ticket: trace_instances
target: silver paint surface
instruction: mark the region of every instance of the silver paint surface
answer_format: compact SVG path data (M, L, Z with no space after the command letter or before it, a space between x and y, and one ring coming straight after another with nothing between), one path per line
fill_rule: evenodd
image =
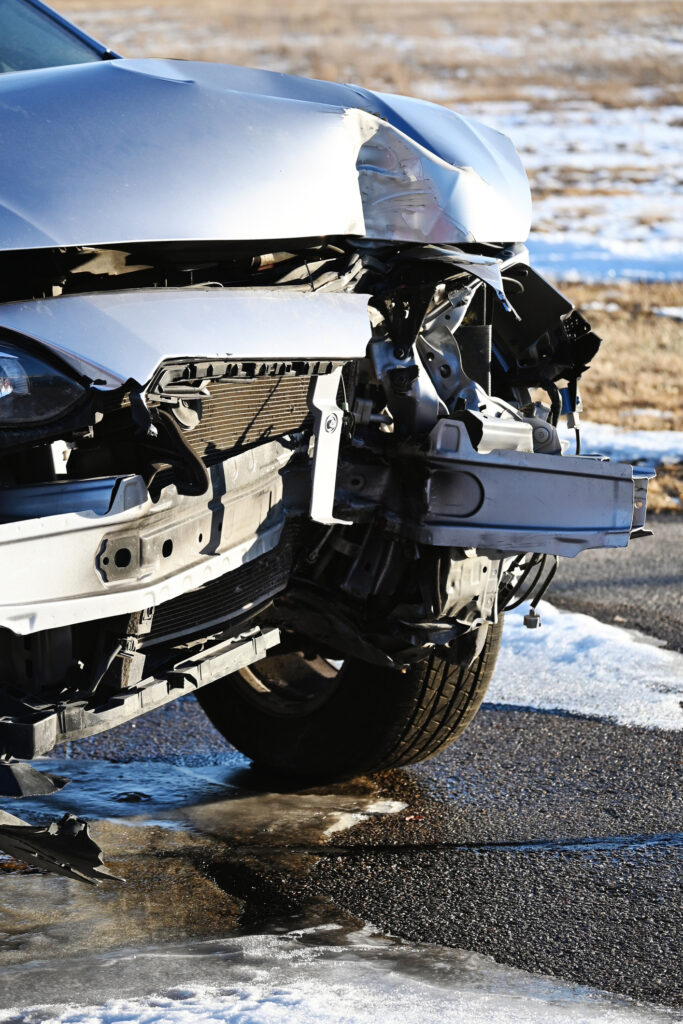
M366 296L345 293L305 292L260 288L210 288L174 289L170 288L81 294L0 305L0 325L45 344L86 377L100 381L99 387L113 388L132 378L141 385L148 382L157 366L167 357L292 359L363 358L370 335Z
M115 244L136 241L226 241L300 238L340 235L382 240L449 243L523 241L529 230L530 198L527 179L512 143L502 134L426 101L376 94L362 89L257 70L195 62L117 59L112 61L6 74L0 78L0 250Z

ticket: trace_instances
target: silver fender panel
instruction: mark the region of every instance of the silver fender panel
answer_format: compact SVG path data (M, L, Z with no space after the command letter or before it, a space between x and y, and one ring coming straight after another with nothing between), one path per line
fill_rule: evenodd
M0 304L0 325L47 346L83 375L98 382L98 387L112 390L131 378L141 385L147 383L160 363L169 358L211 358L309 360L363 358L371 332L367 309L368 296L344 293L306 292L261 288L178 288L146 289L91 293Z

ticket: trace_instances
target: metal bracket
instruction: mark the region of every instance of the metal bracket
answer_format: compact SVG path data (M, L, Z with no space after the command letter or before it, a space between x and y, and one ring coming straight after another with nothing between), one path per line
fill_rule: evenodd
M337 404L337 394L340 382L342 369L338 368L327 374L322 374L317 377L309 399L309 406L314 416L314 431L315 443L313 461L310 512L311 519L326 525L349 525L350 521L336 518L333 513L333 509L341 435L343 423L343 412Z

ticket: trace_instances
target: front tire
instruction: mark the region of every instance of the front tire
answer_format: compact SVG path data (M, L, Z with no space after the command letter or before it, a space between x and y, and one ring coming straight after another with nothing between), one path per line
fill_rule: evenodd
M405 671L377 667L358 660L346 660L338 672L320 657L307 662L301 654L277 655L198 691L197 698L212 723L232 745L253 760L257 767L291 776L329 779L406 765L432 757L456 739L473 719L483 699L494 668L500 644L502 624L491 626L481 653L468 668L450 664L435 653Z

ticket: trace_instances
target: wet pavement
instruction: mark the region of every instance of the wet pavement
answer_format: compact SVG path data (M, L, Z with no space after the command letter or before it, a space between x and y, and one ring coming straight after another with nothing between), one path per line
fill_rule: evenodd
M175 1020L172 986L229 978L233 986L211 1012L224 1020L265 1021L255 982L283 992L306 982L314 1016L285 1007L283 1020L328 1020L317 1002L325 976L345 964L352 973L339 978L337 996L359 1003L349 1021L370 1019L378 978L401 1012L411 999L417 1021L444 1020L442 1003L468 1020L674 1020L683 1000L681 870L683 841L681 783L683 732L631 727L581 715L486 705L459 741L431 762L339 784L296 790L259 774L215 732L191 697L99 737L60 748L41 766L72 780L60 793L8 807L32 822L46 822L71 809L89 818L112 871L127 881L92 888L64 878L26 871L12 861L0 860L0 1020L43 1021L53 1017L3 1015L2 1008L68 1001L82 1003L168 991L158 1020ZM667 527L656 548L642 603L654 601L666 564ZM629 567L622 581L592 595L607 622L628 590ZM589 610L571 573L561 576L560 599L579 611ZM186 993L182 1021L205 1019L208 1004ZM232 1017L219 1008L238 997L259 1010ZM610 562L601 551L588 564L596 579L608 578ZM663 634L681 615L669 598L660 619ZM136 1019L139 1009L123 1007L121 1019ZM604 1005L597 990L613 994Z
M71 746L44 767L71 777L71 784L53 797L22 802L21 815L36 822L76 807L90 819L112 870L127 879L125 886L108 883L93 889L63 878L4 872L0 951L5 970L0 1003L15 1006L29 966L39 959L50 977L52 961L150 944L288 933L295 929L334 925L351 932L370 920L380 933L491 956L499 963L660 1004L678 1005L682 1001L680 868L681 862L680 734L620 726L577 716L485 707L460 741L433 762L336 785L287 792L251 770L246 760L226 747L190 698L106 735Z

